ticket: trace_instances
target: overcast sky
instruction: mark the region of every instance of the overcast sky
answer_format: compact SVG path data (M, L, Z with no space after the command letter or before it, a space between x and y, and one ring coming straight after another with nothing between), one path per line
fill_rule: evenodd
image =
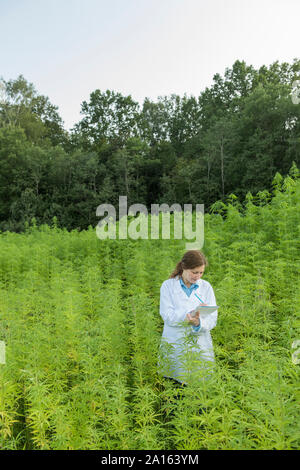
M211 85L215 73L224 74L226 68L231 68L236 59L243 60L257 68L264 64L268 66L276 60L292 63L294 58L300 58L300 0L295 0L0 0L0 75L4 80L15 79L21 74L34 85L38 93L48 96L52 104L57 105L67 130L80 120L81 101L89 99L90 93L96 89L103 91L110 89L132 97L141 103L146 96L152 99L173 93L198 96L206 87Z

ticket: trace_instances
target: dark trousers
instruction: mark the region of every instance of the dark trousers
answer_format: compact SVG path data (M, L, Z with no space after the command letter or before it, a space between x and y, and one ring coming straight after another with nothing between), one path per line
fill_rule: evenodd
M178 391L174 398L177 400L178 399L180 399L181 393L187 386L187 384L178 381L178 380L168 377L164 377L164 378L173 383L175 387ZM198 413L201 414L206 411L206 408L202 407L200 407Z

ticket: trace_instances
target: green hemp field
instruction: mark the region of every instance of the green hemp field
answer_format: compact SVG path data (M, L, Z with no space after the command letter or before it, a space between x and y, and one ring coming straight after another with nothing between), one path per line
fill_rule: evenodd
M38 227L33 223L22 233L4 232L0 234L0 339L5 345L5 362L0 364L0 449L98 450L137 449L151 450L234 449L300 449L299 379L300 345L300 178L296 175L283 178L278 175L274 178L272 194L264 191L254 195L248 194L245 201L238 201L233 194L226 203L216 202L205 216L205 241L203 249L209 263L204 275L214 288L219 309L217 326L212 330L215 355L215 362L210 379L191 382L176 399L177 389L158 374L157 360L163 325L159 312L159 296L161 283L167 279L185 250L185 240L99 240L94 227L82 232L45 225Z

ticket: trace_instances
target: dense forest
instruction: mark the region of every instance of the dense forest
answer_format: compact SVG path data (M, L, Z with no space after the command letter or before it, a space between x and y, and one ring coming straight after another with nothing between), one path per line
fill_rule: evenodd
M90 94L89 101L81 104L81 120L68 132L56 108L46 96L39 95L34 86L21 75L16 80L0 80L0 230L21 232L33 218L37 224L52 224L55 216L59 227L84 229L97 224L96 207L104 202L118 206L120 194L128 197L128 204L141 203L149 207L155 203L204 204L207 212L216 201L225 201L236 196L242 201L249 192L258 196L271 188L275 176L291 174L300 164L300 106L291 99L293 84L300 74L300 60L294 59L293 64L276 62L258 69L237 60L223 75L214 74L212 86L207 88L197 97L172 95L160 97L155 101L145 98L142 107L129 96L125 96L113 90L95 90Z

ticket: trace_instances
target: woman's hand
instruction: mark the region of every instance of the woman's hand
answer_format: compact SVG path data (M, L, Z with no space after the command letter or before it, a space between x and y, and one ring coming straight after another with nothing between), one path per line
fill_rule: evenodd
M194 326L198 327L200 324L200 313L199 310L193 318L190 314L187 314L186 319L186 320ZM206 306L209 304L203 303L200 305Z
M186 319L186 320L194 326L197 327L201 324L200 323L199 317L200 313L198 312L197 312L195 317L193 317L189 314L187 314Z

